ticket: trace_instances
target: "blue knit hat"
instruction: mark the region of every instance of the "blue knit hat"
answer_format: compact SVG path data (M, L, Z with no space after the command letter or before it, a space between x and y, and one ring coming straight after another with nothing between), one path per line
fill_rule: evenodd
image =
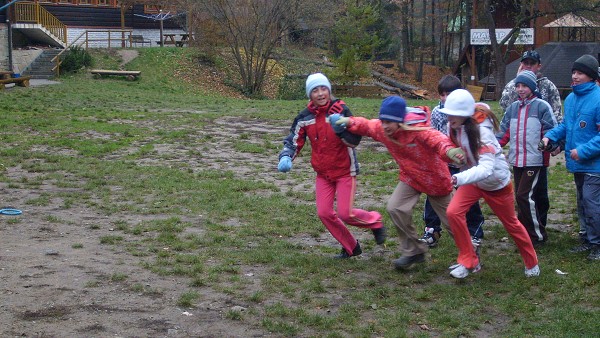
M531 71L527 70L523 70L525 71L520 72L516 78L515 81L515 85L519 83L521 83L525 85L530 88L531 92L536 92L537 88L537 78L535 74Z
M310 75L309 75L306 81L306 94L308 98L310 98L310 94L314 88L315 88L319 86L324 86L328 88L331 94L331 85L327 77L321 73L315 73Z
M379 119L383 121L390 121L394 122L403 123L406 112L406 104L405 100L398 96L390 96L385 98L382 102L379 113Z

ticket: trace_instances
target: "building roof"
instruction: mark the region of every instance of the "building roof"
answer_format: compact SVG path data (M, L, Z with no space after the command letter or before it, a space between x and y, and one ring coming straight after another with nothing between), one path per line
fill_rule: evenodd
M559 28L564 27L562 28L570 27L568 28L582 27L580 28L589 27L600 27L598 24L581 16L571 13L565 15L543 26L543 27L548 28Z
M576 59L585 54L590 54L597 58L600 56L600 45L596 42L550 42L536 49L536 51L540 54L542 67L539 71L554 83L559 88L570 88L571 80L571 66ZM514 78L520 63L520 59L518 59L507 65L506 70L506 83Z

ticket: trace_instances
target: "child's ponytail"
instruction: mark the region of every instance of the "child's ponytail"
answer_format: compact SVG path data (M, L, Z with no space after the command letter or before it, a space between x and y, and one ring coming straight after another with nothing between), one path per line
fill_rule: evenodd
M477 123L482 123L485 119L489 119L493 126L494 132L499 132L499 123L498 119L491 109L490 106L485 103L481 102L477 102L475 105L475 111L473 117Z

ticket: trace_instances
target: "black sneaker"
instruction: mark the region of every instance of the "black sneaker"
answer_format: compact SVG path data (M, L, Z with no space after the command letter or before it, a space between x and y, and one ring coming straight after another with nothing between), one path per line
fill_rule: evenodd
M427 244L430 248L437 246L439 239L441 236L441 232L437 231L434 230L434 228L426 227L423 236L418 240L420 241Z
M398 259L394 260L393 262L395 269L399 270L403 270L408 268L414 264L417 263L421 263L425 261L425 253L415 255L411 256L403 256Z
M536 250L541 248L547 243L544 241L532 240L532 243L535 250L536 248Z
M596 247L592 248L590 253L587 257L588 260L593 260L597 261L600 260L600 246L594 246Z
M341 253L335 256L334 257L334 258L339 259L344 259L348 258L362 254L362 250L357 240L357 243L354 249L353 250L352 255L349 255L344 248L342 248Z
M588 243L584 243L580 245L569 249L569 252L574 253L578 253L590 251L592 248L592 246Z
M385 241L387 236L385 227L383 227L376 229L372 229L372 232L374 236L377 245L378 244L379 245L384 244Z

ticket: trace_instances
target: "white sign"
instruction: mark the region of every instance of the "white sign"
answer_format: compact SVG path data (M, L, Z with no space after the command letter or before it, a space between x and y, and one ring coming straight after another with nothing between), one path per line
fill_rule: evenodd
M470 29L470 41L471 45L490 45L491 43L488 29ZM515 41L515 44L530 45L534 45L534 28L521 28L519 34L519 35ZM496 29L495 32L497 41L500 42L510 33L511 29Z

